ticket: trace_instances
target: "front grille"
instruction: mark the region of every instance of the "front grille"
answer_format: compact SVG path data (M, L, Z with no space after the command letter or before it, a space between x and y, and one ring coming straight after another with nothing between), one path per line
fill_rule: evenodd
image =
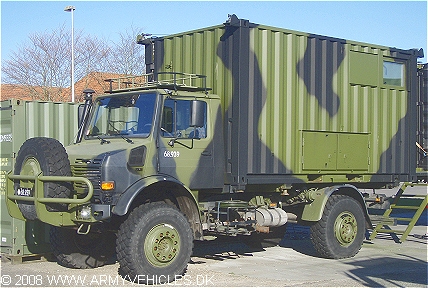
M71 168L73 176L78 177L84 177L88 179L92 183L94 190L94 197L95 199L99 198L101 190L101 169L102 159L76 159L75 163ZM75 181L74 186L75 190L82 191L86 194L88 190L87 187L84 183L76 182Z

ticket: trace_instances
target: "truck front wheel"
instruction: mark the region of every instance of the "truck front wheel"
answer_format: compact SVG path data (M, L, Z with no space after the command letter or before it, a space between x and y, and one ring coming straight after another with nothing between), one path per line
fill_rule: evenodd
M186 217L176 208L162 202L155 202L142 205L134 209L126 221L122 224L118 233L117 243L116 247L118 260L120 264L120 273L123 278L129 281L144 284L158 284L171 282L183 275L189 262L193 247L193 234L189 223Z
M361 249L365 233L365 220L364 213L360 204L354 198L344 195L331 195L327 202L321 219L315 224L311 226L311 237L314 247L322 257L337 259L353 257Z

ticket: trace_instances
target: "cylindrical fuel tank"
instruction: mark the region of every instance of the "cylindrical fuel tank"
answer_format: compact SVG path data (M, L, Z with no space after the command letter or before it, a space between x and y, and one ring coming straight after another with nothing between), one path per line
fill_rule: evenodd
M287 221L288 217L286 212L280 208L257 208L256 211L256 220L258 225L263 226L275 227L284 225Z

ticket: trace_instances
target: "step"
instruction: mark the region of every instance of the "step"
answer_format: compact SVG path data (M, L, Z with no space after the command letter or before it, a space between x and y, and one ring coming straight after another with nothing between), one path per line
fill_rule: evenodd
M406 230L402 230L388 229L376 229L377 232L384 233L391 233L402 234L406 232Z
M371 221L373 225L381 224L386 225L396 226L397 224L397 220L394 218L386 218L381 215L369 215Z
M408 221L409 222L413 220L413 218L409 218L399 217L394 217L394 219L396 219L398 221Z
M417 210L421 207L419 206L401 206L400 204L400 206L392 204L391 207L393 209L402 209L413 210Z

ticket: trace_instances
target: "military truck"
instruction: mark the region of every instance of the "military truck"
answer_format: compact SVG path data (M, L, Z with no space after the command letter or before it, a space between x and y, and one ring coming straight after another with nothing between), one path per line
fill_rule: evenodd
M404 50L259 25L231 14L226 22L216 26L158 38L138 36L137 42L145 46L147 74L106 80L110 83L109 92L92 100L93 91L88 88L79 118L80 129L74 144L64 148L57 140L40 137L27 140L18 151L14 172L7 175L7 206L11 216L29 221L37 219L51 225L50 243L60 265L75 268L92 268L105 265L116 251L122 277L130 281L153 284L173 281L184 274L191 256L194 242L207 240L217 235L235 236L269 232L291 221L310 226L312 241L320 256L335 259L352 257L361 249L366 229L372 227L360 189L393 186L402 181L416 181L416 140L417 58L423 56L423 50Z

